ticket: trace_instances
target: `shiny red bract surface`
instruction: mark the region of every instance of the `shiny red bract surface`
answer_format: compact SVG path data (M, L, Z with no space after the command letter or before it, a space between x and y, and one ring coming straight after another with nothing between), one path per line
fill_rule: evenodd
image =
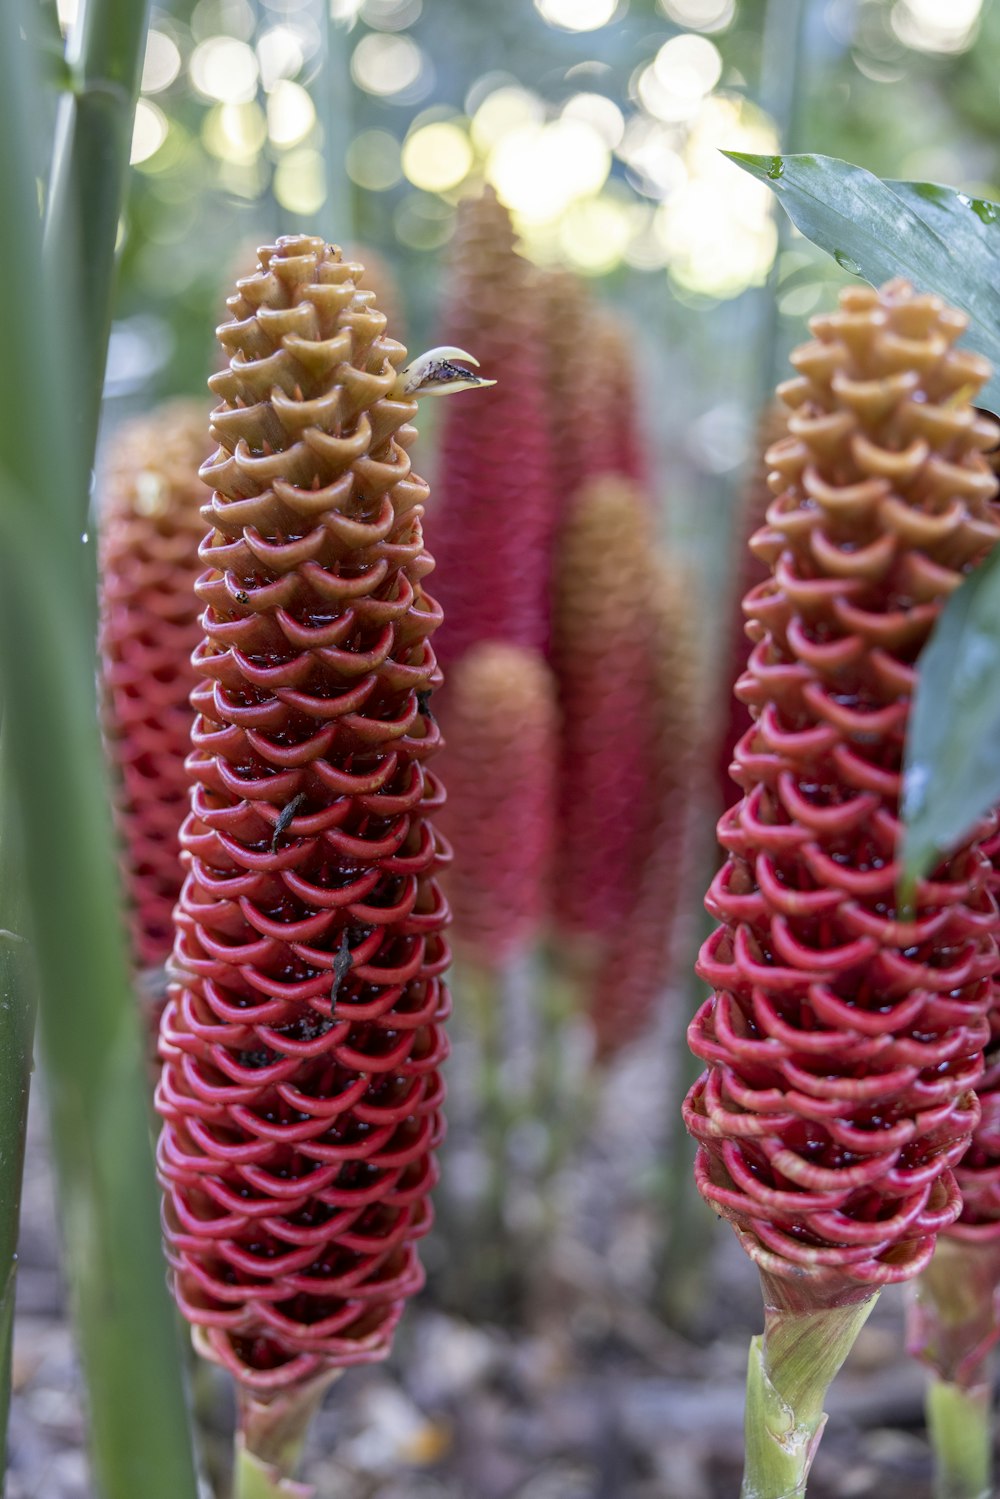
M774 500L753 545L772 573L744 602L754 649L737 689L755 719L735 752L744 796L720 821L719 838L729 855L706 901L721 923L702 949L698 970L714 991L690 1027L691 1048L709 1064L685 1103L688 1127L700 1143L696 1172L702 1194L735 1224L744 1245L765 1271L792 1280L874 1285L915 1275L962 1206L953 1174L980 1115L974 1090L981 1081L996 951L996 918L987 859L974 839L918 887L913 913L897 910L900 766L916 658L945 599L1000 535L993 477L983 457L994 431L965 401L987 376L983 360L953 348L966 320L936 299L894 282L879 292L853 287L843 292L838 312L812 320L814 340L792 356L800 376L782 388L790 436L769 450Z
M441 1117L447 907L434 878L449 856L430 819L441 801L441 787L424 763L440 740L426 697L440 680L429 638L441 614L421 583L431 566L420 532L426 485L409 470L415 403L392 394L406 350L385 335L385 321L363 288L363 269L318 240L293 236L261 251L258 273L240 282L220 338L232 358L211 383L222 402L212 417L219 450L203 473L213 492L198 592L205 609L191 756L192 804L182 837L187 874L177 916L171 994L162 1023L159 1162L169 1260L177 1301L207 1350L251 1390L268 1393L314 1377L326 1368L383 1357L407 1297L422 1284L415 1243L428 1229Z

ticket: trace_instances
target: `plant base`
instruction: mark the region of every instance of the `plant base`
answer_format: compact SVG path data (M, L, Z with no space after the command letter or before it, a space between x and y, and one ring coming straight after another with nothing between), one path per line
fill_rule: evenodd
M831 1293L817 1286L811 1295L805 1283L793 1288L762 1272L761 1277L765 1300L765 1332L751 1341L748 1371L745 1426L746 1460L741 1499L801 1499L826 1420L822 1406L828 1389L877 1301L878 1290L852 1288Z

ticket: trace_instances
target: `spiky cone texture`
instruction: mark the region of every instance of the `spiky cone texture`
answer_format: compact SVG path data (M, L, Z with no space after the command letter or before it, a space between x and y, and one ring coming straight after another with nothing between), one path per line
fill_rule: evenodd
M448 856L428 817L442 801L439 782L424 766L440 737L422 696L440 680L429 638L441 614L421 582L432 566L420 530L426 486L409 468L415 403L391 395L405 349L385 334L385 319L359 284L363 270L319 239L293 235L259 251L259 272L239 282L220 336L231 364L209 382L221 401L211 420L218 451L202 472L212 492L198 593L205 608L191 753L192 810L181 834L187 873L178 911L171 992L161 1029L159 1166L168 1252L175 1297L206 1351L260 1398L305 1388L332 1367L377 1359L386 1353L405 1301L422 1283L415 1241L428 1230L441 1118L447 907L434 878Z
M655 797L659 727L652 651L656 571L648 509L640 490L623 478L607 477L591 480L575 499L565 525L556 562L553 661L558 683L562 724L553 889L555 922L579 954L598 959L609 936L628 920L637 895L638 860Z
M787 432L787 414L781 402L773 399L764 407L756 436L753 462L734 509L732 575L733 580L731 617L724 637L719 681L725 700L721 715L717 771L720 804L725 810L739 799L740 789L730 773L736 746L753 723L749 709L732 689L747 667L752 643L747 634L742 601L752 588L765 581L771 572L767 564L750 546L751 538L764 524L772 496L768 483L767 453Z
M842 291L838 311L812 319L813 340L791 356L798 376L781 387L790 434L767 454L775 500L752 544L772 573L744 602L755 649L737 689L755 720L735 751L744 798L718 824L727 859L705 902L721 923L703 947L697 971L715 990L690 1026L690 1046L709 1066L686 1099L686 1123L699 1143L696 1171L700 1192L733 1226L769 1282L806 1310L824 1290L833 1295L912 1277L929 1261L936 1235L955 1220L961 1205L953 1173L979 1117L974 1090L981 1077L996 943L988 861L973 842L918 885L912 916L897 910L900 764L918 654L945 600L1000 535L993 477L983 456L994 431L966 402L989 372L983 359L953 347L967 320L938 299L895 281L878 291L858 286Z
M645 822L633 858L634 892L628 912L612 933L592 991L590 1007L598 1054L605 1059L639 1036L651 1020L669 982L678 921L685 913L691 822L704 800L702 708L704 676L698 647L696 604L682 570L661 559L654 572L651 608L652 711L655 728L652 774L645 798Z
M99 638L103 725L106 745L116 771L115 814L123 849L123 871L129 902L133 952L138 965L152 967L164 964L173 942L172 910L182 887L179 834L188 807L189 789L184 767L193 716L188 699L199 678L189 658L202 637L194 583L202 567L197 551L205 530L201 512L204 490L197 471L211 449L207 432L207 404L201 400L173 401L123 426L112 441L103 475L99 552L100 627Z
M547 649L549 632L549 593L554 515L545 400L543 341L546 335L533 268L517 253L510 216L489 188L480 197L461 203L448 276L443 340L473 351L497 382L472 405L458 411L451 402L443 412L436 497L428 517L428 537L439 565L441 602L450 624L442 642L442 663L446 668L480 639L497 639L538 650Z
M556 689L551 671L537 651L501 642L483 642L472 646L453 670L449 685L447 727L448 802L441 815L441 826L455 852L454 877L444 881L453 915L455 946L483 969L496 972L532 943L542 923L548 902L557 737Z
M377 305L387 321L387 325L400 341L405 341L406 324L402 291L397 277L388 258L368 245L358 243L347 246L344 252L345 258L364 266L364 280L366 288L374 293Z
M597 305L583 280L566 269L558 269L540 273L548 335L548 382L551 439L555 462L555 497L561 519L567 515L576 494L589 479L616 473L640 483L644 475L635 374L638 360L632 336L615 314Z

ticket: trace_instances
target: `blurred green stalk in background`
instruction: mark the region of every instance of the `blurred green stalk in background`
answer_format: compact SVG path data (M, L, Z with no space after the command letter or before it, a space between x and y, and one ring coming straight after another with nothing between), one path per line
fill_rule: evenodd
M0 439L0 685L5 743L4 811L25 857L19 872L38 977L42 1047L58 1171L65 1254L89 1399L95 1475L103 1499L196 1499L196 1485L182 1385L177 1330L164 1282L139 1019L130 980L95 694L91 588L80 536L80 496L86 492L97 422L117 223L128 155L131 88L143 53L143 8L125 0L85 0L78 25L78 73L86 87L63 108L44 271L37 182L28 150L40 86L27 37L30 0L5 0L0 7L0 133L9 146L0 160L0 196L6 215L0 242L0 280L6 296ZM17 1110L2 1144L4 1156L20 1148ZM80 327L79 362L68 330ZM16 1034L24 1038L30 1022L22 1011ZM77 205L86 205L83 224L74 222Z
M67 82L59 100L44 228L44 260L46 279L64 278L66 304L74 314L61 333L76 340L71 352L78 375L68 393L72 418L66 434L73 442L77 484L83 484L84 515L95 448L112 314L116 244L127 179L134 113L145 49L150 0L83 0L66 44Z
M11 1391L11 1370L19 1217L31 1065L33 1018L33 996L29 987L27 944L23 938L14 841L8 818L4 815L0 838L0 1064L0 1476L6 1469L6 1434Z

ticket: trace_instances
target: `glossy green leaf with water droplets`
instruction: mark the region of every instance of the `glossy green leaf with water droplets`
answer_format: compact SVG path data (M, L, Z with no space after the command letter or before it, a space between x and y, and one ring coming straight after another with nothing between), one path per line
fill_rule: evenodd
M904 886L908 889L966 837L979 819L1000 803L1000 584L1000 551L998 547L950 598L920 659L905 757L902 811L906 827L903 852Z
M764 156L730 152L728 158L771 188L797 228L847 270L877 285L895 276L904 276L920 289L934 292L969 315L970 323L964 342L1000 366L1000 205L937 184L884 181L861 168L835 158L812 155ZM1000 411L1000 377L994 376L978 399L992 411Z

